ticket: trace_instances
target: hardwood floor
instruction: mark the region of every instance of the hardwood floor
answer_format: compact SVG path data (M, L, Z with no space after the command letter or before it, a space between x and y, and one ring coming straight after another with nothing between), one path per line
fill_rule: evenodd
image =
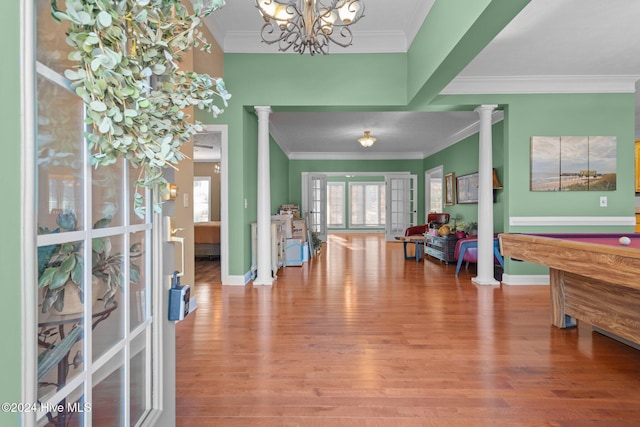
M457 279L454 275L455 267L431 259L421 262L403 259L401 243L385 243L380 235L333 235L323 247L321 255L303 266L282 268L273 287L223 287L200 274L196 274L197 310L177 325L177 426L490 426L640 426L640 352L592 331L588 326L562 331L550 325L549 287L541 286L477 287L469 281L475 272L463 270Z

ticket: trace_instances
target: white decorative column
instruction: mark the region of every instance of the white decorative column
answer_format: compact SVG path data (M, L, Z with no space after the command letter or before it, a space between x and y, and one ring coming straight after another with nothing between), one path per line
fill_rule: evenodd
M271 266L271 218L270 195L270 164L269 141L269 117L271 110L269 106L255 106L258 117L258 135L257 200L257 276L254 281L254 285L272 285L273 281Z
M479 113L480 120L479 141L479 166L478 173L479 177L478 200L478 223L477 276L473 278L471 282L481 285L496 285L500 283L494 278L493 221L492 146L492 114L497 105L482 105L473 110Z

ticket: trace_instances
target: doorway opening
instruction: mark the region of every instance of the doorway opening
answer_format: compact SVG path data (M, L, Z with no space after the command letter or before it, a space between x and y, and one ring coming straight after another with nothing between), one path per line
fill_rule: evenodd
M202 132L194 136L193 146L194 176L193 184L194 214L194 248L196 273L203 269L208 271L207 276L212 283L224 283L228 275L228 262L227 258L228 248L227 232L228 226L227 189L227 127L223 125L205 125Z

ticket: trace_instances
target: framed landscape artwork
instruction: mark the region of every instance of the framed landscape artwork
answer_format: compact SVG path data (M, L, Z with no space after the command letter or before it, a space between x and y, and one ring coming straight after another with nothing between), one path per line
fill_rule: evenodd
M478 172L457 177L457 203L461 204L470 203L478 203Z
M616 191L616 163L617 141L616 136L557 136L553 137L535 136L531 138L531 168L530 191L559 191Z
M453 172L445 175L445 193L444 191L445 197L445 205L453 205L455 202L455 195L454 176Z

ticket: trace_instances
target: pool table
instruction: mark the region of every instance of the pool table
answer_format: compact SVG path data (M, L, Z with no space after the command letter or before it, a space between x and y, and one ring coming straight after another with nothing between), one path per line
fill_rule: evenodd
M636 344L640 344L640 234L629 233L625 234L598 233L568 234L513 234L505 233L499 235L501 253L506 257L548 266L550 274L550 284L552 311L552 324L559 328L576 326L579 319L599 329ZM618 242L621 236L630 237L631 245L625 246Z

